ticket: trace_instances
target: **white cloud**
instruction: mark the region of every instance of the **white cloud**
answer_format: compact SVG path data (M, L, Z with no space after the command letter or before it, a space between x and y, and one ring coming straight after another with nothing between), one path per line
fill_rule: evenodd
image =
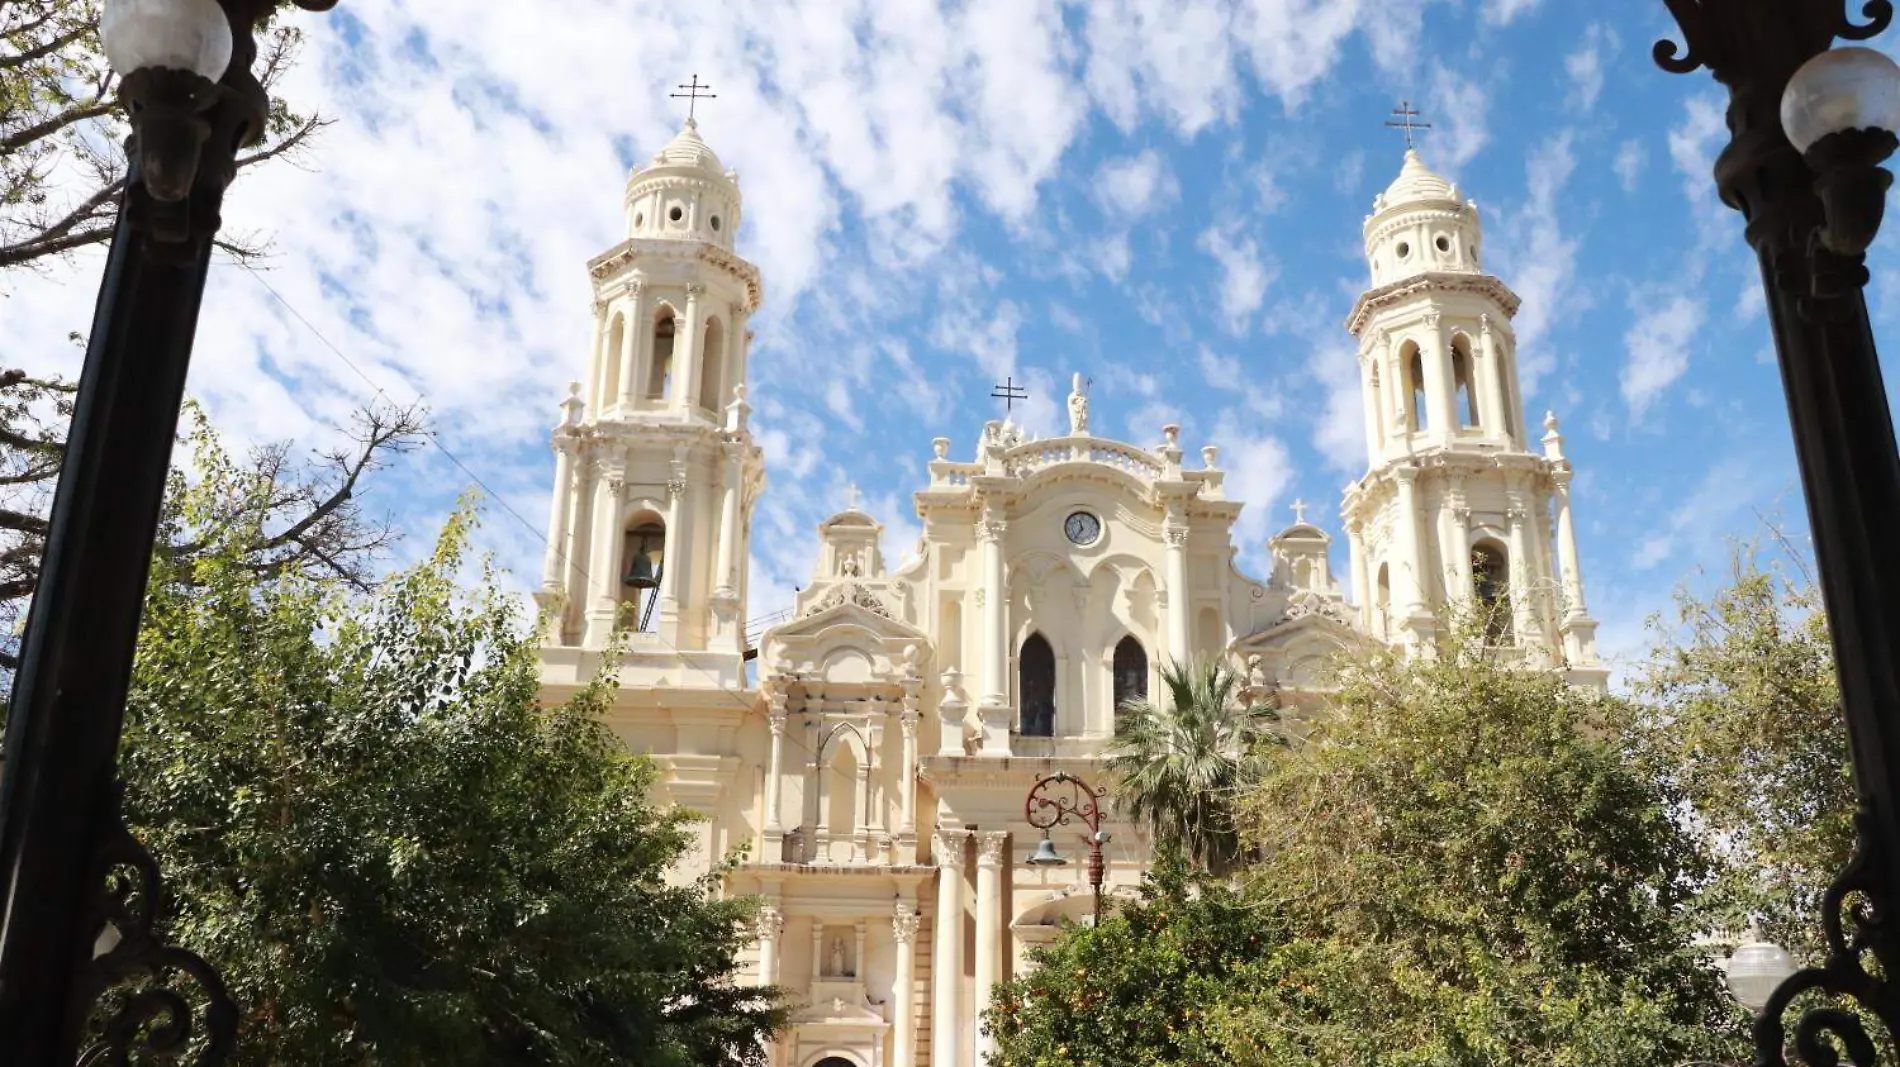
M1150 148L1136 155L1108 159L1097 169L1095 180L1097 198L1110 213L1126 217L1139 217L1162 206L1178 194L1178 186L1159 154Z
M1269 533L1268 522L1276 504L1292 481L1294 469L1288 449L1278 438L1269 433L1258 432L1259 422L1242 413L1230 410L1222 413L1210 438L1220 449L1219 465L1226 473L1223 490L1229 498L1244 502L1246 506L1236 525L1236 543L1249 555L1255 555Z
M1571 103L1585 112L1594 109L1604 85L1604 52L1614 52L1618 38L1599 23L1591 25L1584 34L1576 49L1565 57L1565 70L1571 82Z
M1225 228L1215 227L1203 232L1198 243L1200 248L1214 259L1221 269L1220 300L1228 331L1237 335L1245 332L1253 315L1262 306L1267 288L1275 276L1276 269L1264 262L1254 239L1238 235Z
M1504 25L1511 22L1520 15L1538 6L1541 0L1485 0L1483 7L1483 14L1486 21L1496 25Z
M1198 362L1203 377L1211 387L1230 392L1240 390L1244 384L1241 364L1237 358L1222 355L1203 345L1198 352Z
M1619 147L1613 163L1613 169L1623 190L1628 193L1635 192L1643 169L1645 165L1647 154L1641 142L1633 138L1624 141Z
M1687 264L1693 276L1699 278L1706 266L1707 251L1722 243L1726 236L1726 210L1717 198L1713 174L1714 160L1727 133L1724 108L1719 98L1712 93L1687 98L1682 122L1669 131L1667 142L1671 159L1683 183L1684 194L1692 207L1699 235L1699 251Z
M1630 409L1632 419L1640 421L1658 398L1688 370L1694 339L1706 320L1706 308L1701 300L1685 295L1666 296L1651 290L1638 293L1632 300L1639 316L1624 338L1628 354L1620 376L1621 392Z
M1435 138L1433 145L1434 163L1445 171L1455 173L1478 154L1488 141L1488 97L1483 87L1450 67L1435 66L1430 92Z
M1314 426L1312 444L1331 468L1352 477L1357 477L1365 471L1368 460L1363 395L1357 351L1351 344L1334 341L1314 346L1306 368L1322 385L1325 391L1325 403Z
M1562 193L1575 170L1572 133L1564 130L1542 143L1527 160L1527 202L1521 210L1505 217L1499 240L1500 273L1524 299L1515 321L1521 390L1527 397L1535 394L1544 376L1556 368L1556 357L1549 347L1553 324L1581 310L1581 300L1573 283L1579 240L1565 232L1557 212Z

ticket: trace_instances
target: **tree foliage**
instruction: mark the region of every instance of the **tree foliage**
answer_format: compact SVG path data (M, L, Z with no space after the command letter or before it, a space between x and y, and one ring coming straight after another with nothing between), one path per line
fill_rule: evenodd
M1503 664L1481 638L1415 663L1381 651L1344 665L1329 708L1285 749L1271 752L1240 803L1242 842L1255 852L1234 884L1178 888L1165 881L1098 931L1072 928L1035 959L1041 968L1004 988L995 1013L999 1064L1033 1067L1088 1063L1505 1067L1530 1062L1597 1067L1669 1067L1692 1059L1742 1060L1739 1012L1694 940L1699 922L1692 901L1712 870L1701 844L1677 819L1681 800L1620 743L1632 711L1617 698L1568 686L1560 676Z
M558 707L539 707L533 644L515 606L485 572L470 595L469 515L453 518L429 558L367 595L332 572L256 566L274 481L232 461L201 428L194 466L205 476L178 491L175 524L198 540L195 552L160 556L148 599L123 752L129 824L162 860L176 901L171 934L218 965L243 1007L239 1065L761 1064L761 1040L779 1021L773 998L731 980L748 933L749 903L714 896L711 883L670 886L664 872L688 844L682 816L653 803L654 767L625 753L598 720L610 688L601 680Z
M1777 563L1748 547L1736 553L1729 582L1706 598L1679 590L1675 626L1651 620L1656 641L1647 666L1633 684L1644 700L1636 738L1658 774L1673 784L1689 802L1694 822L1722 864L1722 876L1705 896L1714 920L1738 933L1751 917L1760 921L1766 935L1801 955L1819 959L1820 896L1852 851L1855 798L1847 738L1826 618L1818 591L1796 563Z
M1237 674L1225 661L1213 660L1196 664L1169 663L1159 672L1169 700L1165 705L1152 700L1129 701L1117 710L1118 732L1110 748L1108 768L1118 780L1117 800L1129 817L1146 825L1156 841L1178 844L1196 864L1219 873L1238 861L1242 849L1232 810L1241 793L1260 773L1280 719L1277 708L1243 700Z

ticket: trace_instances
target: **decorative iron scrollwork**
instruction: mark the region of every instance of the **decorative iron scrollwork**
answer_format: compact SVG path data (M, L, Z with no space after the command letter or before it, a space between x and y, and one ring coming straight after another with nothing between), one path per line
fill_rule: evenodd
M1846 4L1834 15L1822 15L1830 0L1755 5L1748 11L1726 10L1737 6L1707 0L1663 0L1682 30L1683 45L1667 39L1657 41L1651 54L1658 66L1669 73L1684 74L1705 66L1721 77L1736 43L1736 35L1745 33L1740 20L1750 18L1791 17L1804 22L1799 35L1802 39L1820 38L1814 45L1815 51L1826 47L1835 38L1854 41L1869 39L1888 29L1896 12L1892 0L1868 0L1860 6L1865 24L1855 24ZM1771 36L1781 31L1777 28L1762 32Z
M1856 816L1857 843L1853 855L1822 898L1822 920L1828 953L1822 966L1800 970L1779 985L1755 1020L1756 1067L1786 1067L1787 1038L1784 1018L1796 998L1810 991L1847 997L1879 1019L1891 1035L1900 1035L1900 987L1891 983L1900 960L1894 925L1873 903L1890 897L1893 887L1881 884L1886 857L1880 855L1874 817L1864 797ZM1812 1008L1801 1015L1795 1026L1794 1051L1809 1067L1840 1067L1844 1059L1835 1042L1846 1049L1845 1060L1855 1067L1876 1067L1876 1047L1859 1015L1836 1006ZM1871 951L1880 977L1868 970L1862 960Z
M152 1057L175 1061L198 1048L191 1067L216 1067L226 1062L234 1045L239 1013L216 970L197 954L165 943L157 930L166 904L163 878L156 862L124 825L120 786L109 802L94 861L91 881L97 895L90 908L87 929L98 933L93 956L75 998L86 1019L88 1041L78 1060L78 1067L120 1067ZM189 985L179 989L181 978L189 979Z

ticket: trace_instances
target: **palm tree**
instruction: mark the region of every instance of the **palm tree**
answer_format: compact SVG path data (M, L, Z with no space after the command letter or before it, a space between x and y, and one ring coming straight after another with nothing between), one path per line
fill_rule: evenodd
M1170 662L1162 667L1161 679L1169 695L1169 707L1146 698L1126 701L1118 710L1118 733L1109 750L1108 769L1120 779L1119 799L1131 818L1146 825L1158 843L1173 843L1198 865L1214 873L1224 873L1240 859L1241 848L1232 810L1239 789L1257 776L1273 745L1285 744L1275 729L1281 714L1273 707L1240 699L1238 674L1222 660L1185 664Z

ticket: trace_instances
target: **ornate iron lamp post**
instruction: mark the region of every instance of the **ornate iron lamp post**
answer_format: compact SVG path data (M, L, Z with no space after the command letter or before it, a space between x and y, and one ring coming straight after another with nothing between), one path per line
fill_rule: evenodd
M36 596L31 610L12 696L0 793L0 1045L7 1063L30 1067L72 1067L89 1032L95 1035L83 1062L120 1062L139 1052L171 1055L197 1046L200 1064L218 1064L229 1052L238 1014L215 972L195 956L163 944L155 932L163 897L157 864L123 827L116 759L145 585L199 309L223 197L239 150L262 135L269 100L253 73L255 27L279 6L279 0L106 0L99 27L104 53L122 78L120 95L131 123L128 176L97 303ZM293 0L307 10L328 10L336 0Z
M1024 815L1031 826L1044 831L1044 837L1027 863L1038 866L1056 866L1068 862L1056 852L1047 832L1054 827L1075 820L1088 827L1089 854L1086 871L1093 894L1093 913L1095 925L1099 926L1101 918L1102 888L1105 870L1102 847L1111 837L1100 828L1104 813L1101 802L1107 795L1107 788L1094 789L1081 779L1066 772L1060 772L1039 779L1028 793Z
M1731 140L1716 162L1715 176L1723 201L1744 215L1747 239L1759 257L1833 639L1859 797L1857 851L1824 897L1825 964L1786 977L1763 1002L1754 1030L1757 1065L1785 1064L1785 1016L1794 997L1815 990L1849 996L1896 1034L1900 1029L1900 828L1900 462L1864 298L1864 253L1878 230L1891 177L1880 165L1895 149L1900 120L1900 67L1865 47L1831 50L1836 39L1865 40L1887 29L1895 12L1889 0L1869 0L1856 21L1839 0L1666 0L1688 47L1659 41L1653 55L1662 68L1680 74L1705 66L1731 92L1727 117ZM1828 1035L1840 1041L1855 1064L1873 1064L1873 1044L1855 1014L1821 1007L1804 1013L1795 1028L1794 1049L1809 1064L1836 1063Z

